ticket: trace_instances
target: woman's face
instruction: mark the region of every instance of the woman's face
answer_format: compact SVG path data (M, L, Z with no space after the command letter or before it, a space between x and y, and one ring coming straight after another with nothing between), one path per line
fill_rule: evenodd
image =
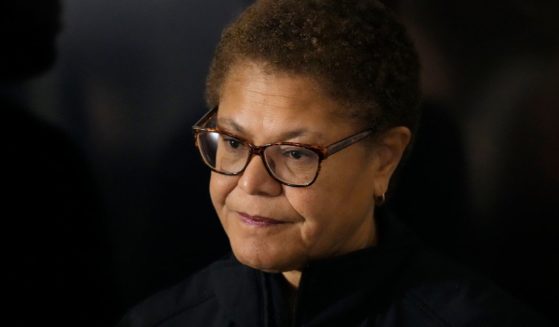
M300 188L282 185L268 174L261 157L253 156L244 172L238 176L227 176L212 172L210 184L211 198L237 259L248 266L265 271L287 271L300 269L310 260L339 255L369 246L375 242L375 229L373 217L374 197L373 184L376 178L385 178L379 171L379 161L366 146L367 142L360 142L341 151L323 161L320 173L313 185ZM343 108L323 94L312 81L301 76L264 72L259 64L237 64L229 73L223 85L217 117L218 127L257 145L282 141L305 143L325 146L360 131L359 127L335 114Z

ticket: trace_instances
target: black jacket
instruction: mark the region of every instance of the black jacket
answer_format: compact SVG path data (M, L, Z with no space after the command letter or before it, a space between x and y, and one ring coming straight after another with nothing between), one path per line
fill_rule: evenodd
M398 327L413 326L552 326L540 317L487 281L446 260L424 249L412 234L390 216L378 220L380 241L378 246L362 250L346 255L313 263L304 268L293 311L287 301L286 286L281 274L267 273L252 269L239 263L231 256L215 263L176 286L162 292L135 307L123 319L117 327L226 326L259 327L286 326L388 326Z

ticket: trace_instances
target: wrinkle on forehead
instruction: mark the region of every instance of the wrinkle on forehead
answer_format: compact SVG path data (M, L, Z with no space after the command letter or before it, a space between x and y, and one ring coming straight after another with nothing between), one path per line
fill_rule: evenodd
M220 110L218 110L218 125L231 131L239 131L242 137L249 138L253 141L261 140L265 143L271 143L299 138L303 139L292 141L306 143L311 142L322 146L329 140L324 133L335 134L335 130L349 123L339 118L340 105L329 97L317 87L314 80L303 75L295 75L279 71L267 72L259 65L247 63L233 67L224 82L220 102Z
M324 140L324 134L320 132L316 131L312 131L304 127L301 128L289 129L285 131L281 132L275 137L275 141L269 142L266 143L271 143L287 141L291 141L295 139L302 138L309 138L320 141ZM250 135L250 132L246 130L243 126L237 123L234 119L224 118L218 118L218 126L223 129L230 132L234 130L233 134L238 133L243 136ZM260 130L264 130L265 126L262 126ZM318 145L323 145L321 144L315 144Z

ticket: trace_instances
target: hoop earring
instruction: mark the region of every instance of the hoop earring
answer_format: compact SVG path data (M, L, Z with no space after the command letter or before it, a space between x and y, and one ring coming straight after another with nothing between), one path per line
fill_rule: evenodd
M385 194L383 192L383 194L379 196L375 196L375 206L380 206L384 204L386 200Z

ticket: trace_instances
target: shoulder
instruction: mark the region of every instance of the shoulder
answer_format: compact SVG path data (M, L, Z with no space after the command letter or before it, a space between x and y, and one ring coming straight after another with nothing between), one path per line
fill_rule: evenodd
M185 325L199 325L203 322L207 325L207 318L213 315L216 319L218 314L219 308L212 279L213 274L234 263L228 256L213 263L207 267L190 276L181 282L174 286L159 292L145 300L131 309L127 313L119 323L117 327L146 327L167 326L168 324L179 323Z
M434 253L425 251L417 255L410 261L401 283L398 304L391 308L397 312L399 317L410 318L424 321L425 326L439 325L444 326L552 326L530 308L485 277L447 258ZM417 321L417 326L423 326Z

